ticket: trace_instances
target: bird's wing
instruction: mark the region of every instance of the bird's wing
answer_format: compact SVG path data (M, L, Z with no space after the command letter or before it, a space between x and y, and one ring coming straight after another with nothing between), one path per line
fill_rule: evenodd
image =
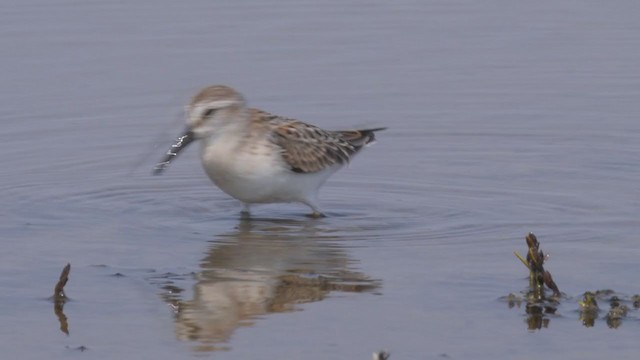
M337 164L344 164L349 162L350 158L366 145L370 143L375 139L374 132L383 128L364 130L342 131L326 131L315 126L291 119L279 118L274 124L271 141L281 148L284 161L290 166L292 171L299 173L311 173L320 171Z

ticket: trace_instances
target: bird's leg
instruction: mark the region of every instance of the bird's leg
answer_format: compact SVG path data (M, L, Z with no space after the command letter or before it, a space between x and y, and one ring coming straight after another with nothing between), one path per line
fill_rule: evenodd
M318 218L322 218L327 216L320 210L320 209L315 202L315 201L308 200L303 203L308 206L312 209L313 213L306 215L309 217L317 219Z
M250 215L250 204L246 203L243 203L243 208L240 213L242 217L249 217Z
M311 218L317 219L326 217L327 216L323 213L318 211L313 211L311 214L305 215Z

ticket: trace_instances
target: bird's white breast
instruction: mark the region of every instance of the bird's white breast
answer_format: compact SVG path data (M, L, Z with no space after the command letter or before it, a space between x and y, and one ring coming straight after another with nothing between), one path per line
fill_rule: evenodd
M318 189L327 178L336 171L339 167L331 168L314 174L300 174L292 172L282 158L278 147L265 140L249 143L238 141L235 137L223 136L203 141L201 157L204 169L213 182L222 190L233 197L247 203L294 202L315 199Z

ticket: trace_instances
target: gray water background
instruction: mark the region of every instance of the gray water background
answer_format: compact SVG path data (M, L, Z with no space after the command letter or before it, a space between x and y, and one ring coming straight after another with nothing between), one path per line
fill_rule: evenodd
M625 296L639 293L640 68L640 3L636 1L283 1L7 1L0 12L0 106L2 157L0 184L2 247L0 254L0 347L3 359L92 358L176 359L194 356L224 359L367 359L373 350L388 348L394 359L529 359L538 357L564 359L637 358L638 311L634 309L619 329L610 329L601 317L590 329L580 323L577 303L583 291L610 288ZM242 92L253 106L332 129L377 125L389 126L373 145L327 183L320 195L327 219L306 219L307 208L294 205L257 206L250 221L239 218L240 205L212 186L201 169L195 146L184 153L163 177L151 177L150 169L181 129L183 106L200 87L216 83L228 84ZM525 253L524 234L534 231L551 257L547 265L566 298L545 329L528 330L524 307L509 309L501 297L526 289L526 270L511 252ZM281 304L274 298L283 274L355 286L356 292L337 286L311 297L295 293ZM64 334L48 300L60 270L69 261L72 265L66 309L70 335ZM173 311L179 303L188 311Z

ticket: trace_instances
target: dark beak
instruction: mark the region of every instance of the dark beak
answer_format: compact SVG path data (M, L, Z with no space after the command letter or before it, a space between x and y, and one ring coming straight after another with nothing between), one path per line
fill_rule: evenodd
M166 154L160 162L154 167L153 172L154 175L160 175L169 165L174 158L189 144L195 140L194 134L191 130L187 128L182 135L178 137L176 141L169 149Z

